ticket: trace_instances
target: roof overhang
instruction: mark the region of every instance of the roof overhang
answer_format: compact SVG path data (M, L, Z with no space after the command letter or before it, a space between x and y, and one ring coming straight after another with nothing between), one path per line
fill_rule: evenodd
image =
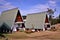
M16 22L16 24L25 23L23 22Z

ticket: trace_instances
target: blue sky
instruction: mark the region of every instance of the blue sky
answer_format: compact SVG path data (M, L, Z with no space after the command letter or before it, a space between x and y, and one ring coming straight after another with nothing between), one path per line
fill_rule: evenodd
M22 15L26 15L30 13L40 12L45 11L47 11L47 8L55 9L56 7L56 10L54 14L55 17L59 15L60 13L60 0L0 0L0 13L3 11L15 8L19 7L18 8L20 11Z

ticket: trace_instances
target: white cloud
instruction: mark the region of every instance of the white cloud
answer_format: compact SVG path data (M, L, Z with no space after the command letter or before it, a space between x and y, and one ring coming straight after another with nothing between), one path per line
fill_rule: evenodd
M16 8L16 7L11 4L11 3L4 0L0 0L0 11L2 11L9 9ZM4 10L2 10L2 9L3 9Z
M4 0L0 0L0 4L4 5L4 4L8 2Z
M41 11L46 11L47 9L48 7L49 9L49 6L45 4L38 4L34 6L30 9L33 10L33 9L38 10L39 9Z
M1 6L0 7L0 8L11 9L16 7L10 4L11 3L7 3Z
M43 4L39 4L31 6L28 10L21 10L21 12L23 15L31 13L42 12L43 11L47 11L47 8L55 9L56 5L56 1L55 0L53 1L54 0L49 0L47 3Z
M49 6L56 6L56 0L49 0L48 2Z
M53 4L57 3L55 1L51 0L49 2L49 3Z
M11 9L16 7L10 4L11 3L7 3L1 6L0 7L0 8L4 9L2 8L7 9Z
M26 14L28 14L31 13L29 14L33 13L45 11L47 11L47 8L49 8L49 6L45 4L36 4L38 5L33 5L32 7L27 10L21 10L21 13L25 15Z

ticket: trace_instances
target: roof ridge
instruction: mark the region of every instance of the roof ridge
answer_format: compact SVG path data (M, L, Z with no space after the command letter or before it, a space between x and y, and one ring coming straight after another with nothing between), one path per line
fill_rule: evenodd
M44 13L48 14L47 13L46 11L42 12L38 12L29 14L27 15L38 14L46 14Z
M19 9L17 8L13 8L11 9L7 9L9 10L2 11L2 13L8 11L16 9Z

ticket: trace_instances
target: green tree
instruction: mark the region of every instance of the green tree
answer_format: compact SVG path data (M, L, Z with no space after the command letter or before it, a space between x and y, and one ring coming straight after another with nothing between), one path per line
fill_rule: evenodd
M60 13L59 16L58 23L60 23Z
M54 11L53 10L48 8L48 12L47 10L49 16L49 20L51 24L52 22L51 19L52 21L52 16L54 13Z

